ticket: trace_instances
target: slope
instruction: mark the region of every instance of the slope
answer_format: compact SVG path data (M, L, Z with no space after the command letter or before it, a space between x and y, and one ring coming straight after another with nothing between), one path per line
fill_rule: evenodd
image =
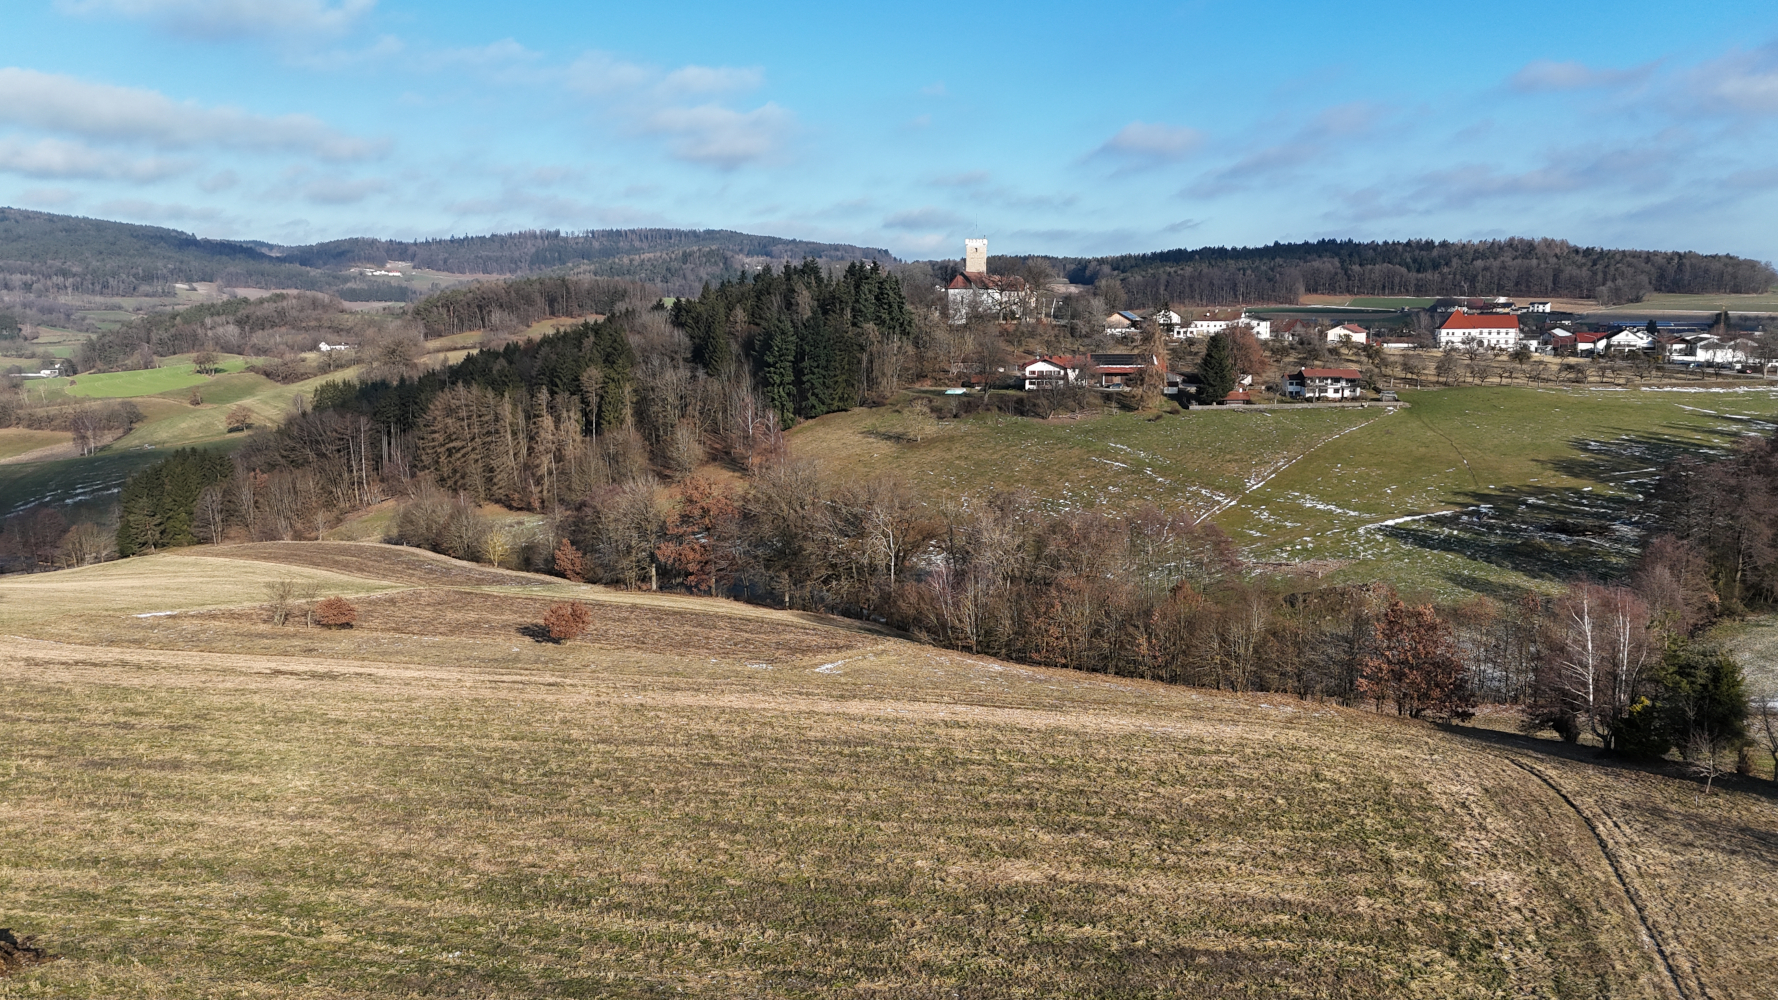
M1775 821L1761 784L1696 801L1691 783L1550 754L1546 744L1341 710L1001 664L730 602L611 592L474 567L388 547L300 543L174 554L0 583L0 672L9 690L0 822L1 920L66 956L15 985L65 996L251 995L264 997L769 995L1390 996L1753 996L1778 945L1733 929L1773 904ZM263 581L288 576L356 596L362 627L340 632L267 625L252 596ZM557 646L526 635L542 598L591 600L593 637Z

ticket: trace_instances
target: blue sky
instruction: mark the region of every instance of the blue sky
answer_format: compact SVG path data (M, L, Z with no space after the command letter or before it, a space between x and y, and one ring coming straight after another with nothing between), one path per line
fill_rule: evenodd
M0 204L167 225L205 235L296 243L356 235L422 237L530 228L715 227L886 247L902 257L958 256L965 235L987 234L996 253L1090 254L1322 238L1553 236L1583 243L1778 256L1778 6L1765 2L1304 2L828 4L635 4L386 0L9 0L0 45Z

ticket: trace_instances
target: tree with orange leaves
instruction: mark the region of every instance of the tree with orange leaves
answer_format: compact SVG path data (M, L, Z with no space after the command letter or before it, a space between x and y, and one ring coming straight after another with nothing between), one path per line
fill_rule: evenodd
M733 534L740 519L740 507L733 495L708 478L693 475L680 486L680 496L666 519L666 540L660 543L655 554L661 562L684 573L688 589L713 595L723 588L733 571Z
M1473 701L1465 667L1457 655L1450 626L1440 620L1431 604L1410 606L1397 598L1374 624L1368 652L1360 660L1359 692L1380 705L1391 701L1399 714L1419 719L1428 713L1449 719L1466 719L1473 716Z
M543 618L543 624L552 640L560 642L580 637L590 625L591 615L586 605L576 602L559 602L552 605L547 609Z
M570 581L578 583L585 582L583 556L568 538L562 538L554 552L554 564L557 572Z

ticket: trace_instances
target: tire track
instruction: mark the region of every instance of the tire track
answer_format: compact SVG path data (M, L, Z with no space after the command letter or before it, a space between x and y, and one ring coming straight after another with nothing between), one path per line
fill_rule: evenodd
M1627 876L1617 852L1596 820L1550 777L1539 768L1515 756L1500 754L1500 759L1531 775L1554 793L1581 819L1595 840L1618 886L1630 903L1646 940L1650 943L1659 959L1671 994L1681 1000L1709 1000L1710 994L1696 970L1689 962L1684 962L1692 988L1687 990L1675 961L1676 957L1663 942L1650 920L1647 906L1641 893Z

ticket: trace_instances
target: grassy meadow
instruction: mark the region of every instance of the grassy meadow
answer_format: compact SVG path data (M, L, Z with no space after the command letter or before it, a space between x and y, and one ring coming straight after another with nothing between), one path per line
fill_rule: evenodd
M0 921L64 957L0 982L0 995L86 997L1168 996L1437 997L1759 996L1778 946L1743 923L1778 902L1770 782L1749 779L1702 800L1692 782L1559 754L1560 746L1480 729L1437 727L1289 699L1231 695L1007 664L911 644L847 623L705 599L624 593L492 570L387 546L298 542L195 550L0 582L0 672L8 691L0 756ZM270 626L256 590L284 575L352 596L362 615L349 631ZM593 631L561 646L531 637L542 606L565 595L592 602Z
M235 405L247 406L261 426L276 424L289 412L293 395L311 393L316 385L329 379L352 378L356 370L347 369L291 385L278 384L259 374L235 370L214 376L189 376L198 382L158 390L158 373L171 372L176 379L181 368L77 376L73 387L66 386L67 379L46 380L46 385L28 385L27 392L60 393L61 401L76 401L69 393L86 390L91 379L100 387L119 387L128 383L100 381L119 376L151 376L136 383L142 394L107 396L111 399L126 398L142 411L145 418L132 431L89 456L26 462L7 466L0 478L0 516L36 503L71 503L77 506L108 502L129 475L160 459L165 449L200 446L230 449L247 437L227 430L227 414ZM190 406L189 397L195 387L204 401L198 406ZM0 458L4 458L5 438L0 438Z
M1771 433L1778 422L1778 386L1720 390L1690 386L1666 389L1476 387L1401 391L1406 408L1215 408L1161 416L1131 413L1042 421L992 414L940 421L907 404L826 416L791 430L792 451L847 479L896 474L926 492L930 502L964 504L995 490L1026 491L1052 509L1129 509L1149 503L1215 519L1258 561L1308 565L1332 579L1388 579L1407 589L1449 597L1554 584L1580 574L1608 573L1623 566L1639 536L1640 500L1661 464L1683 453L1720 453L1745 433Z

